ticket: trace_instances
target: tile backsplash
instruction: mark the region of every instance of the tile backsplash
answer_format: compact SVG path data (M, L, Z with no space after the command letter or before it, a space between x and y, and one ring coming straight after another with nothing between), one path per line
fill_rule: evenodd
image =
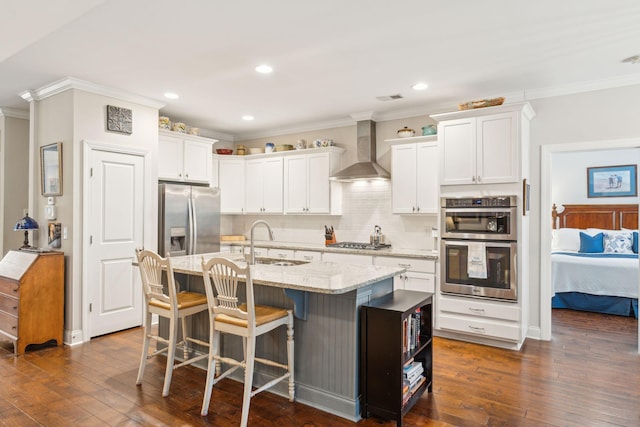
M434 240L431 235L431 228L437 226L437 215L400 215L391 213L391 181L377 181L375 182L363 182L343 183L342 195L343 201L342 206L343 214L339 216L319 215L222 215L221 234L241 234L249 238L251 224L258 219L265 219L272 228L278 241L301 243L324 244L324 225L333 225L336 235L337 241L347 241L368 242L375 225L379 225L388 243L397 248L433 250ZM257 227L254 235L259 241L268 239L265 227Z

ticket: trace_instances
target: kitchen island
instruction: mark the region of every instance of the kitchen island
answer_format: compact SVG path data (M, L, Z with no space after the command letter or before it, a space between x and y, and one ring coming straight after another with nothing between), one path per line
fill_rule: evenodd
M361 394L359 380L359 313L361 305L393 291L393 277L404 272L404 268L314 261L292 265L258 264L251 266L256 303L293 309L295 316L295 397L297 401L354 421L360 420L361 404ZM245 262L242 254L214 253L207 254L173 257L172 262L177 279L183 289L204 293L201 263L215 256L220 256L239 262ZM258 339L256 352L278 360L286 360L285 328L280 328ZM207 313L201 313L193 317L191 327L196 337L208 340L209 322ZM237 336L222 336L222 352L236 357L242 354L242 342ZM253 384L258 387L274 378L279 373L273 368L257 365ZM286 384L281 383L269 390L287 397ZM168 335L168 327L160 323L161 335ZM242 372L237 372L235 379L242 381ZM215 411L215 401L211 407Z

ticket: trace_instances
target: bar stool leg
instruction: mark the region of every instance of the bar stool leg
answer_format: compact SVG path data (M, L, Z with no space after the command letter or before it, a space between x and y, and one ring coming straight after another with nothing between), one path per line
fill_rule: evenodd
M292 402L294 401L295 392L294 373L294 340L293 319L293 315L290 310L288 314L289 322L287 328L287 351L288 363L289 379L288 383L289 401Z
M255 353L255 347L256 341L255 334L246 338L245 365L245 371L244 388L242 409L241 422L241 427L245 427L247 426L250 403L251 396L253 375L254 371Z
M150 340L151 328L151 321L152 317L151 313L147 311L146 316L146 320L143 332L144 333L144 337L141 357L138 374L136 382L136 386L141 384L148 357L148 352Z
M165 377L162 395L164 397L168 396L171 382L174 362L175 352L177 337L177 319L171 317L170 322L169 341L167 353L167 359L165 373Z

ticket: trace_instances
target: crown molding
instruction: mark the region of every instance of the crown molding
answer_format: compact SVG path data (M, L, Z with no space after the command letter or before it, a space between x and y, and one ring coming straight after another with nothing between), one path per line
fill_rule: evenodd
M70 89L76 89L104 96L112 97L118 99L157 109L161 109L165 104L153 99L134 94L118 89L108 87L89 82L72 77L65 77L63 79L53 82L38 89L25 91L19 94L23 99L29 102L42 100Z
M526 100L547 98L603 90L640 84L640 74L629 74L613 78L575 83L565 85L546 88L542 88L522 91Z
M12 108L4 107L0 107L0 117L7 117L21 119L29 120L30 116L30 115L28 110L24 110Z
M385 121L450 112L458 110L457 104L442 103L442 104L416 107L379 113L371 112L355 113L349 118L323 122L310 123L303 125L279 128L275 128L264 132L242 133L236 135L235 140L244 140L278 136L289 134L354 125L358 118L364 118L369 117L376 121ZM528 89L483 97L488 99L503 96L507 99L505 104L519 103L535 99L541 99L595 91L635 85L640 85L640 74L631 74L613 78L583 82L544 88Z

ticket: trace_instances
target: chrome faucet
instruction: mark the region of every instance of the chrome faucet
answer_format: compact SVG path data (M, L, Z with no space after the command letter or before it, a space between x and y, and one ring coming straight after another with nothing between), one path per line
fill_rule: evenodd
M266 221L262 220L256 220L252 225L250 235L250 264L253 265L255 264L254 240L254 230L256 226L260 224L263 224L268 228L270 240L274 240L274 234L270 226Z

